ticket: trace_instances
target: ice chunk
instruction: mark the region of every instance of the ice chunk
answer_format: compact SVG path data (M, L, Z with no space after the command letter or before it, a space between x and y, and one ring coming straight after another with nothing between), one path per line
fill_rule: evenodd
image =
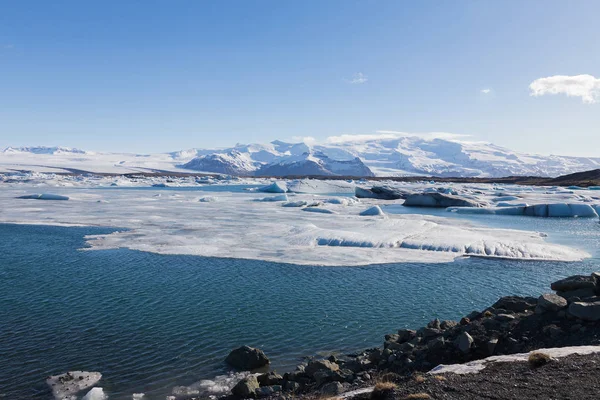
M75 395L79 392L93 386L99 382L102 376L99 372L71 371L63 374L51 376L46 379L46 382L50 387L56 400L67 400L75 399Z
M362 216L384 216L385 214L382 210L378 205L376 205L374 206L369 208L363 211L358 215Z
M22 199L29 199L48 200L60 200L64 201L69 200L69 197L65 196L52 194L44 193L42 194L36 194L20 196L17 198Z
M258 191L262 192L271 193L285 193L288 191L287 186L285 182L273 182L272 184L258 189Z
M348 197L344 198L333 198L325 200L324 202L330 204L335 204L347 206L359 203L359 200L353 197Z
M309 207L301 209L304 211L316 213L331 214L336 214L334 211L327 209L316 207Z
M257 199L254 201L265 202L279 202L283 201L284 202L288 202L289 200L287 195L285 194L282 195L274 196Z
M93 388L81 399L84 400L105 400L108 398L105 394L102 388L96 387L97 388Z
M217 202L219 200L218 197L212 196L206 196L199 199L199 202Z

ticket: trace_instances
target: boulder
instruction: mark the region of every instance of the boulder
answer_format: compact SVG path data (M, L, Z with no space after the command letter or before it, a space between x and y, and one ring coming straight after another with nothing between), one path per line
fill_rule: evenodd
M248 346L243 346L232 351L225 360L228 364L237 369L245 371L251 371L268 365L271 362L262 350L253 348Z
M251 375L243 379L234 386L232 390L232 394L239 397L244 398L255 397L256 393L260 386L256 377Z
M580 319L588 321L596 321L600 320L600 301L593 302L574 302L569 305L568 312L572 315Z
M548 293L541 295L538 299L538 306L545 310L552 311L559 311L567 306L567 300L564 298L555 294Z
M551 289L555 291L559 291L563 292L576 290L581 289L590 289L595 290L596 285L595 278L591 276L580 275L576 275L555 282L551 284Z
M457 338L455 342L456 347L463 353L465 354L469 352L473 344L474 340L469 333L466 332L462 332Z
M305 368L305 372L307 375L312 377L318 371L329 371L334 372L339 370L339 365L331 362L327 360L311 360Z
M447 208L448 207L482 207L484 204L471 200L452 195L450 195L439 193L424 193L420 194L414 194L408 197L404 202L404 206L421 207Z

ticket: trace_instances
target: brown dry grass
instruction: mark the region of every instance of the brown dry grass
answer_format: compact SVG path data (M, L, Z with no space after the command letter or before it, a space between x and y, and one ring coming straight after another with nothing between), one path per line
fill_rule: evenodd
M550 356L547 354L540 352L533 352L528 356L528 361L529 365L533 368L538 368L548 363L552 360Z

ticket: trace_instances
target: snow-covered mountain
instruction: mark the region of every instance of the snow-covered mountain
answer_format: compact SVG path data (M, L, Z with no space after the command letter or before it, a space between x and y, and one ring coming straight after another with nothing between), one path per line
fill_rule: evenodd
M514 175L551 177L600 168L600 158L531 155L514 151L488 143L459 140L448 138L401 135L378 136L348 136L327 139L323 144L289 143L277 140L266 144L238 144L233 147L224 149L191 149L168 153L141 155L122 153L95 153L60 147L37 147L7 148L0 153L0 170L23 169L28 166L33 169L41 167L99 172L179 171L193 171L245 176L391 176L422 175L448 177L500 177Z
M63 147L55 147L38 146L34 147L8 147L1 151L5 154L17 154L21 153L42 154L52 154L50 155L59 154L86 154L86 152L82 150L73 148Z

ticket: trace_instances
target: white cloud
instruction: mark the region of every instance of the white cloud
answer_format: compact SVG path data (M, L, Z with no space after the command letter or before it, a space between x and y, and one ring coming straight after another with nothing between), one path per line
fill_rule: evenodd
M314 137L310 136L293 136L292 139L293 142L299 142L307 144L313 144L317 142L317 141Z
M585 74L583 75L569 76L559 75L538 79L532 82L529 86L531 96L542 96L548 94L564 94L570 97L581 97L583 102L589 104L594 103L600 99L600 80L591 75Z
M367 82L368 81L368 77L363 74L362 72L358 72L353 75L352 79L347 81L348 83L353 84L362 84Z
M406 137L418 137L424 139L439 139L454 140L460 138L468 137L471 135L457 134L446 132L409 133L409 132L392 131L388 130L380 130L373 134L345 134L337 136L331 136L325 139L327 144L337 144L351 142L365 142L375 140L391 140Z
M483 94L489 94L491 93L491 89L487 88L484 88L483 90L482 88L480 92Z

